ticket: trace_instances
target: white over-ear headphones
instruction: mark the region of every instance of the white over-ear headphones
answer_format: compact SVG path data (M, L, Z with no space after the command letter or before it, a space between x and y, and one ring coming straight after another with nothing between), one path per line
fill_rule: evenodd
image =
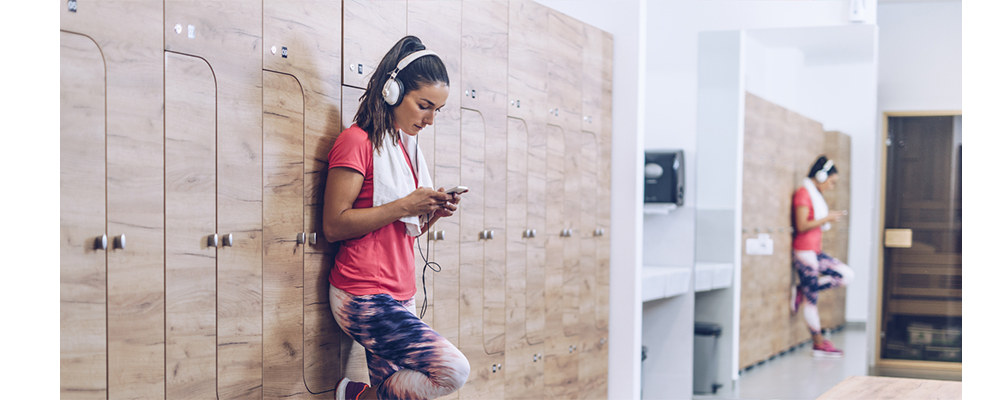
M821 170L816 172L815 177L819 183L824 183L829 177L828 173L833 166L833 159L828 159Z
M403 69L418 58L429 55L437 56L437 54L429 50L421 50L412 53L400 60L396 67L391 73L382 90L382 95L387 104L391 106L395 106L399 103L404 92L404 88L402 83L396 79L397 74Z

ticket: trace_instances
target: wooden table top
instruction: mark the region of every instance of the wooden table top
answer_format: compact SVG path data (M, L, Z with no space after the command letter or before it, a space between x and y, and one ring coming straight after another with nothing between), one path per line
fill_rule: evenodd
M834 400L849 399L853 400L870 399L882 399L886 400L901 399L912 400L937 399L948 400L953 399L960 400L962 396L962 382L866 376L851 376L846 379L822 395L816 400Z

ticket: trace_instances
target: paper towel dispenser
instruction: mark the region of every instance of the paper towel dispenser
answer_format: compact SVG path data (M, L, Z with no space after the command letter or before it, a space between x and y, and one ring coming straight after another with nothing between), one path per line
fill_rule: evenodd
M667 203L679 206L683 205L684 197L684 161L683 150L667 150L663 151L645 151L644 183L644 203Z

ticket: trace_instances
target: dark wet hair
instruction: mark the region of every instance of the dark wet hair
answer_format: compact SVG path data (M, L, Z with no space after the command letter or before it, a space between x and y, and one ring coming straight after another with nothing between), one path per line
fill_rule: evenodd
M376 152L380 150L387 134L395 142L399 140L399 133L394 127L392 107L383 100L382 90L391 73L403 58L414 52L427 49L416 36L404 36L383 57L370 79L366 90L360 99L360 106L353 120L367 133ZM450 86L447 70L443 62L438 56L429 55L418 58L397 74L397 79L402 83L404 92L399 94L401 99L410 91L419 89L425 84L440 82Z
M828 160L826 156L824 155L818 158L810 170L808 177L811 178L815 178L816 174L821 171ZM838 173L836 165L832 165L830 169L827 173L828 176Z

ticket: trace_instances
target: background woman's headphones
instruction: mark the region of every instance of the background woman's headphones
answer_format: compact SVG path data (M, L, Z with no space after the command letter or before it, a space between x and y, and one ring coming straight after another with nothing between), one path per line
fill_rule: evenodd
M829 178L828 173L833 166L833 159L828 159L821 170L816 172L815 177L818 182L823 183Z
M412 53L400 60L396 67L391 73L382 90L382 95L386 103L390 106L398 105L404 93L403 83L396 79L397 74L403 69L418 58L429 55L437 56L437 54L429 50L421 50Z

